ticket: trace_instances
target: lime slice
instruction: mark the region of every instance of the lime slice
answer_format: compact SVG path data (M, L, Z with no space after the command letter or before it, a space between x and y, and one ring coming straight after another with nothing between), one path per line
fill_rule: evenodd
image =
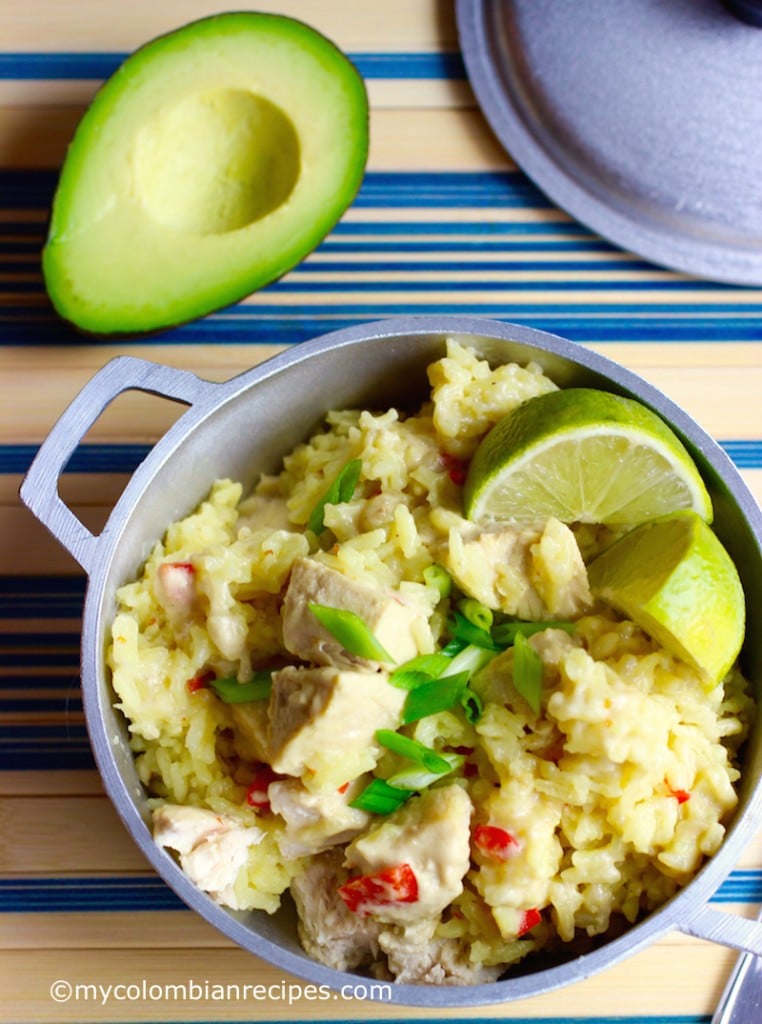
M692 509L709 523L712 519L712 503L692 458L674 432L657 415L637 401L595 389L579 388L554 391L528 400L494 426L475 451L464 486L465 515L473 521L520 521L544 520L552 516L562 521L631 526L681 508Z
M738 656L744 638L745 604L743 589L734 563L712 529L693 511L680 511L640 525L620 539L593 561L587 569L592 593L635 622L666 649L698 670L709 684L714 685L724 677Z

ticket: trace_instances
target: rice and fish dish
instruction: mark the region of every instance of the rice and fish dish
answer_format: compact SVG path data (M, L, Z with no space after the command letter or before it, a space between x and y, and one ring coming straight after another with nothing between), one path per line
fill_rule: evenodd
M715 682L592 592L587 568L624 528L561 521L473 522L464 516L463 485L468 463L487 432L519 406L559 389L535 364L492 366L452 339L444 356L429 366L430 396L418 411L338 409L247 496L236 481L219 480L193 514L170 525L136 580L121 587L107 658L119 706L126 717L139 775L151 797L155 841L173 852L189 878L222 906L275 912L289 892L298 912L300 941L309 955L327 965L410 983L465 984L493 981L524 957L620 932L682 888L719 846L736 801L737 753L748 731L753 703L737 666Z

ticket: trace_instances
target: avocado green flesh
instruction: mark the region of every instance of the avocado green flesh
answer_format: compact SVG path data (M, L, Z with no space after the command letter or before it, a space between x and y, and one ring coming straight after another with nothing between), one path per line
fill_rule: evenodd
M367 160L368 112L364 82L349 61L329 41L298 21L273 15L238 13L206 18L153 41L134 53L102 87L77 129L60 176L42 265L48 293L59 313L85 331L102 334L149 332L196 318L238 300L285 273L308 254L331 229L357 193Z

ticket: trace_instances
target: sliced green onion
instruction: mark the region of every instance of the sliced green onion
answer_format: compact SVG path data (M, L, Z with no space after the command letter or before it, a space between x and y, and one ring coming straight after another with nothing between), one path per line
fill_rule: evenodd
M483 713L483 707L482 702L478 694L469 687L465 687L461 693L459 699L467 721L471 724L477 724Z
M340 643L345 651L358 657L381 662L392 663L394 660L375 637L365 622L353 611L313 603L309 603L309 609L322 626Z
M493 641L501 646L512 646L518 634L528 637L548 629L561 629L571 634L575 627L575 623L564 621L525 622L510 621L494 625L491 630L491 634Z
M517 633L514 646L513 679L515 688L531 707L535 714L539 714L540 708L543 678L543 661L523 634Z
M386 815L396 810L415 793L414 789L407 789L390 785L384 780L377 778L371 781L360 794L350 802L349 806L375 814Z
M442 758L450 764L447 772L433 772L420 768L412 767L408 769L399 771L386 780L389 785L398 788L419 791L426 788L443 777L444 775L459 769L465 760L463 756L456 753L443 753Z
M451 592L452 588L452 579L447 571L440 565L434 563L423 569L423 577L424 581L427 585L436 587L440 594L440 599L447 598Z
M413 689L419 685L441 675L451 663L451 658L442 652L438 653L417 656L404 663L392 672L389 678L389 682L402 689Z
M501 648L493 639L489 631L472 624L460 611L454 611L448 620L448 629L452 638L465 644L474 644L489 650L497 651Z
M443 647L441 649L439 653L447 656L453 658L467 647L467 644L459 640L452 639Z
M484 631L489 632L493 624L494 615L491 609L482 603L472 598L463 598L457 605L459 611L471 624Z
M468 673L469 678L474 675L490 661L495 657L497 652L476 645L470 644L460 650L453 656L440 674L439 679L463 673Z
M308 528L316 534L320 534L324 528L324 515L326 506L347 502L352 498L358 482L362 468L362 461L358 459L353 459L346 464L335 478L326 492L316 505L312 512L308 521Z
M470 675L466 671L457 675L442 677L423 684L410 691L403 706L402 717L403 724L409 724L427 716L450 708L459 701L461 693L467 685Z
M272 674L268 672L257 672L251 680L241 684L236 678L215 679L210 681L210 685L222 701L229 704L249 702L266 699L270 696L272 685Z
M416 740L391 730L382 729L377 731L375 735L378 742L392 752L409 759L431 772L438 774L447 773L450 769L449 762L433 749Z

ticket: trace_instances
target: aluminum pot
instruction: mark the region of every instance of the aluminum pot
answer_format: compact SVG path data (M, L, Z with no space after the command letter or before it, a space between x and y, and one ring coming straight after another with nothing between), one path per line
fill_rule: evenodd
M478 318L434 315L391 319L341 330L293 347L225 383L210 383L191 374L128 356L113 359L96 374L66 410L41 447L20 490L23 501L80 563L89 577L83 617L81 669L84 707L93 751L107 792L131 835L152 866L186 904L237 944L283 970L318 985L357 987L362 978L317 964L300 949L292 907L286 906L274 915L224 910L193 885L170 856L153 842L145 793L137 778L124 720L116 710L104 657L118 586L134 577L170 522L192 511L218 477L230 477L252 486L261 472L274 472L283 455L311 433L328 409L346 407L415 407L426 393L425 365L443 354L446 336L455 336L494 363L535 360L560 386L595 386L636 398L660 414L685 442L703 473L716 510L715 529L739 567L748 603L747 643L742 654L743 667L762 703L762 513L727 455L685 412L641 378L598 354L555 336L522 326ZM609 967L674 929L762 956L762 925L712 908L708 902L762 822L762 722L758 719L745 749L739 803L721 848L684 890L624 934L562 960L525 962L498 982L464 987L392 985L391 1002L428 1007L465 1007L515 1000L573 983ZM189 408L154 447L131 478L100 535L92 535L59 497L57 483L72 452L109 403L128 389L149 392L186 404Z

